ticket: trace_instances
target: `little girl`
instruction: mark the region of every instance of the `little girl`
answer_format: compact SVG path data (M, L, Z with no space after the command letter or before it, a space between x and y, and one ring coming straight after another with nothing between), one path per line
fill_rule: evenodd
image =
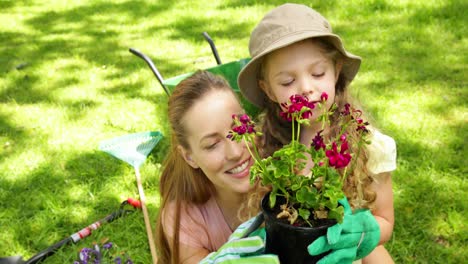
M320 97L323 92L328 94L330 103L336 103L339 109L343 109L346 103L353 103L348 92L349 84L358 72L361 58L346 51L339 36L333 33L330 25L324 17L307 6L295 4L284 4L270 11L260 22L251 34L249 49L252 59L239 74L238 83L243 95L262 110L261 118L263 137L261 142L264 156L268 156L291 140L291 124L280 117L280 104L286 102L291 95L298 94L305 96L311 101L320 101ZM391 173L396 167L396 148L394 140L371 127L370 131L372 143L359 153L357 165L348 177L344 187L344 191L350 204L353 209L370 209L373 215L364 223L354 223L350 225L375 225L380 227L380 239L377 246L368 256L363 259L361 263L393 263L392 259L383 244L391 238L394 221L393 198ZM318 109L314 109L310 126L301 127L301 143L310 144L314 136L321 130L320 123L314 119L320 114ZM331 118L332 125L324 130L324 134L331 136L338 134L336 122L339 111L335 111L336 115ZM366 233L364 232L352 249L346 248L346 254L359 255L359 246L366 241ZM345 249L334 247L335 252ZM351 141L353 133L349 131L349 136ZM308 164L309 168L315 164Z

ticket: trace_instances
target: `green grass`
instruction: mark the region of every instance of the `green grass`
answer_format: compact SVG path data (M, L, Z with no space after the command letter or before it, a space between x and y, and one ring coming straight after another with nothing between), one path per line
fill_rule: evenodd
M247 57L249 32L264 14L282 1L200 1L80 1L0 1L0 124L0 256L21 255L26 258L114 211L125 198L138 196L133 169L129 165L98 150L99 141L131 133L153 130L167 135L168 128L165 116L167 97L145 63L127 51L132 47L149 55L165 78L216 65L209 47L200 34L206 30L214 40L224 63ZM386 1L380 0L334 1L301 1L315 7L328 18L337 33L341 35L348 50L363 57L363 65L351 89L372 115L374 124L396 139L398 148L398 169L394 173L395 214L396 220L393 239L386 245L397 263L463 263L468 257L467 201L468 188L467 179L467 81L468 49L466 17L467 3L461 0L445 1L428 0L408 1ZM104 226L89 237L75 245L64 247L55 255L47 259L46 263L71 263L79 249L107 237L139 263L151 263L142 213L127 216ZM160 166L168 146L167 137L158 144L141 169L150 217L155 220L158 209L158 181Z

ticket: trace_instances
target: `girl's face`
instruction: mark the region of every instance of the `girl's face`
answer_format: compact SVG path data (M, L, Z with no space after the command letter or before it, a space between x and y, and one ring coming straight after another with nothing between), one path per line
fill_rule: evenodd
M306 96L311 101L320 101L320 97L323 92L327 93L329 97L326 105L329 109L334 101L335 93L335 85L338 78L341 67L341 63L335 64L331 58L325 54L324 49L311 40L306 40L298 42L277 50L269 54L264 65L264 80L259 81L260 86L270 99L278 103L282 103L287 102L290 96L296 94ZM311 118L314 119L319 115L319 110L317 106L314 110Z
M232 141L226 137L233 126L232 114L245 113L233 93L229 91L211 90L193 105L185 115L182 120L188 136L187 138L190 148L189 150L179 147L184 159L194 168L200 168L214 185L218 193L224 194L233 193L246 193L249 189L249 171L252 164L252 159L244 143Z

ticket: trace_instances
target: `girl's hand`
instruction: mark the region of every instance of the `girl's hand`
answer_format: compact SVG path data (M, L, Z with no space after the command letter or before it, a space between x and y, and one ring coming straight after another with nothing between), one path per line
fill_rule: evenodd
M318 262L319 264L340 263L350 263L356 259L360 259L368 255L378 245L380 238L380 228L375 218L369 210L359 210L353 213L346 197L338 202L343 205L345 212L343 223L335 225L327 229L327 235L319 238L307 247L310 255L317 255L332 250L328 255L324 257Z

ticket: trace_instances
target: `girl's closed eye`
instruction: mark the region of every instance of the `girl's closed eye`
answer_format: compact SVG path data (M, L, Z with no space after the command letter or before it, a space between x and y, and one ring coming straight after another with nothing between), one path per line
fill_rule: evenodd
M294 81L294 79L287 79L289 80L282 81L280 82L281 86L282 86L286 87L291 85Z
M320 72L316 73L313 73L312 75L313 77L318 78L323 77L325 74L325 72Z

